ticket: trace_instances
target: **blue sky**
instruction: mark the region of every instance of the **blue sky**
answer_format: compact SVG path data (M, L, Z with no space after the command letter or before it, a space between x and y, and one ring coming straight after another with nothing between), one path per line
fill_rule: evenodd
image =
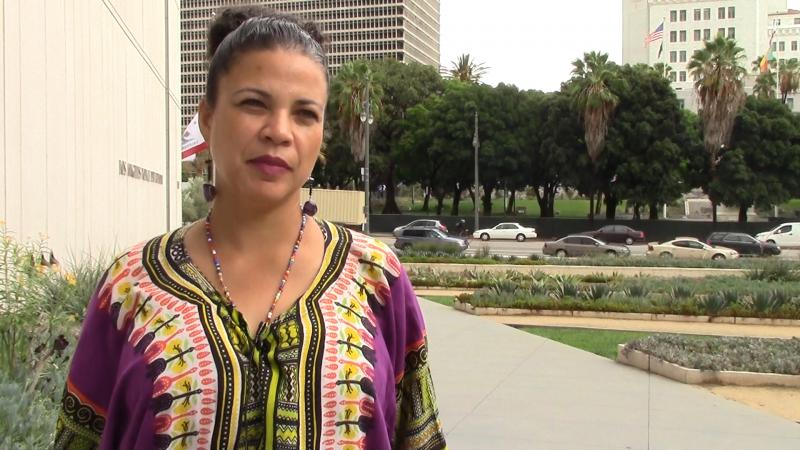
M557 90L562 82L570 77L571 62L587 51L596 50L608 53L611 60L620 62L622 49L621 38L621 0L441 0L441 63L447 68L461 53L467 53L490 67L483 81L493 85L501 82L512 83L523 89ZM800 0L788 0L788 8L800 9Z

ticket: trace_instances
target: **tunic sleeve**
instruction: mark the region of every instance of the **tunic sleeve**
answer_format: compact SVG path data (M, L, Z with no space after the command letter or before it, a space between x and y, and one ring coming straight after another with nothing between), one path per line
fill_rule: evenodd
M418 301L405 271L401 270L400 275L391 286L391 305L395 309L396 329L395 368L397 404L396 428L393 448L402 449L445 449L446 445L441 424L438 417L438 409L428 359L427 339L423 318Z
M113 366L112 356L119 354L119 340L115 339L116 329L112 331L109 317L100 307L101 290L105 283L105 276L97 291L90 300L79 341L72 359L56 428L55 449L89 449L98 447L105 427L107 410L114 376L109 376L109 366Z
M72 359L56 426L54 449L128 449L151 448L153 439L152 428L152 414L148 411L152 390L152 383L146 378L141 356L135 353L128 341L130 318L120 313L121 298L133 301L130 294L132 286L129 282L115 282L115 279L122 279L127 272L119 258L104 276L89 303L81 334Z

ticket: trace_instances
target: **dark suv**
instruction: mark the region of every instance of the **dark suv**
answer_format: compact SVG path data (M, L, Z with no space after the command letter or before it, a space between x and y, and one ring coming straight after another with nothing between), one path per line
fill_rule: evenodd
M745 233L733 232L713 232L707 237L706 242L709 245L726 247L737 251L742 255L766 256L779 255L781 252L781 248L772 243L762 242Z

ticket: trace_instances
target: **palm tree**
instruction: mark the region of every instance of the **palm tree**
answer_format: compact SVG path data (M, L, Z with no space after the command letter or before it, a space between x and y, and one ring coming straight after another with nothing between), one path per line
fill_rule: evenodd
M800 87L800 62L795 58L791 58L783 64L779 66L779 82L781 98L781 102L785 104L789 93L795 93Z
M757 74L752 94L759 98L774 98L776 85L777 82L773 70L775 66L775 60L769 60L769 63L765 72L761 72L761 62L762 58L758 56L752 63L752 71Z
M718 35L713 41L707 41L704 48L695 51L688 66L690 72L696 81L695 87L699 96L701 108L699 112L703 125L703 136L704 146L709 155L710 167L710 182L715 179L717 166L719 162L721 149L729 145L735 119L744 104L745 98L743 81L746 71L740 62L744 56L744 50L736 45L735 40ZM713 183L709 182L708 194L712 204L712 213L713 223L717 222L717 201L711 187Z
M592 166L592 179L590 185L590 219L594 220L594 182L597 160L603 149L611 117L619 102L619 98L611 91L609 84L615 76L614 65L608 62L608 54L593 52L585 53L583 60L577 59L573 63L572 77L570 87L575 107L582 116L587 150Z
M457 59L451 63L450 75L455 79L466 82L474 83L478 83L485 74L488 68L482 63L476 63L472 57L468 54L462 54Z
M669 80L670 78L670 74L674 72L673 68L669 65L665 63L659 62L660 63L655 63L652 67L658 74L665 78Z
M353 60L341 66L339 71L333 81L331 89L331 94L333 105L337 110L342 130L349 137L352 153L356 161L363 161L365 157L365 144L364 140L365 126L360 117L364 109L367 90L369 90L370 107L373 117L377 116L380 106L380 100L382 93L379 85L374 82L374 74L366 60Z

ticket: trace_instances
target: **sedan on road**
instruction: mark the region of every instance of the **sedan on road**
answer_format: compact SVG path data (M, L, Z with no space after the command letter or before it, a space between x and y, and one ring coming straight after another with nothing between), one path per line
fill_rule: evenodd
M607 225L597 230L583 233L581 234L593 237L602 241L612 243L623 243L630 246L636 242L645 242L645 233L623 225Z
M535 228L528 227L524 227L518 223L501 223L492 228L486 229L479 229L473 233L473 238L479 238L484 241L487 241L491 239L514 239L519 242L523 242L527 239L535 239L537 236Z
M652 243L648 245L647 256L659 256L665 258L671 258L675 257L680 258L711 259L716 260L739 258L739 253L732 249L724 247L713 247L694 238L690 237L680 237L673 240L662 243Z
M407 228L402 231L400 236L396 238L394 245L398 250L405 250L420 246L436 248L454 248L462 252L470 246L466 239L448 236L438 229L420 228Z
M706 239L707 244L715 247L720 246L735 250L742 255L767 256L780 255L781 251L780 247L773 243L759 241L753 237L745 233L731 232L713 232Z
M417 228L438 229L444 233L448 233L447 227L438 220L426 219L419 219L405 225L397 227L393 230L393 235L396 237L401 237L403 230L410 228Z
M619 256L630 256L630 251L627 247L607 244L590 236L580 235L570 235L553 242L546 242L543 247L542 251L544 255L560 257L577 256L595 256L602 255L614 257Z

